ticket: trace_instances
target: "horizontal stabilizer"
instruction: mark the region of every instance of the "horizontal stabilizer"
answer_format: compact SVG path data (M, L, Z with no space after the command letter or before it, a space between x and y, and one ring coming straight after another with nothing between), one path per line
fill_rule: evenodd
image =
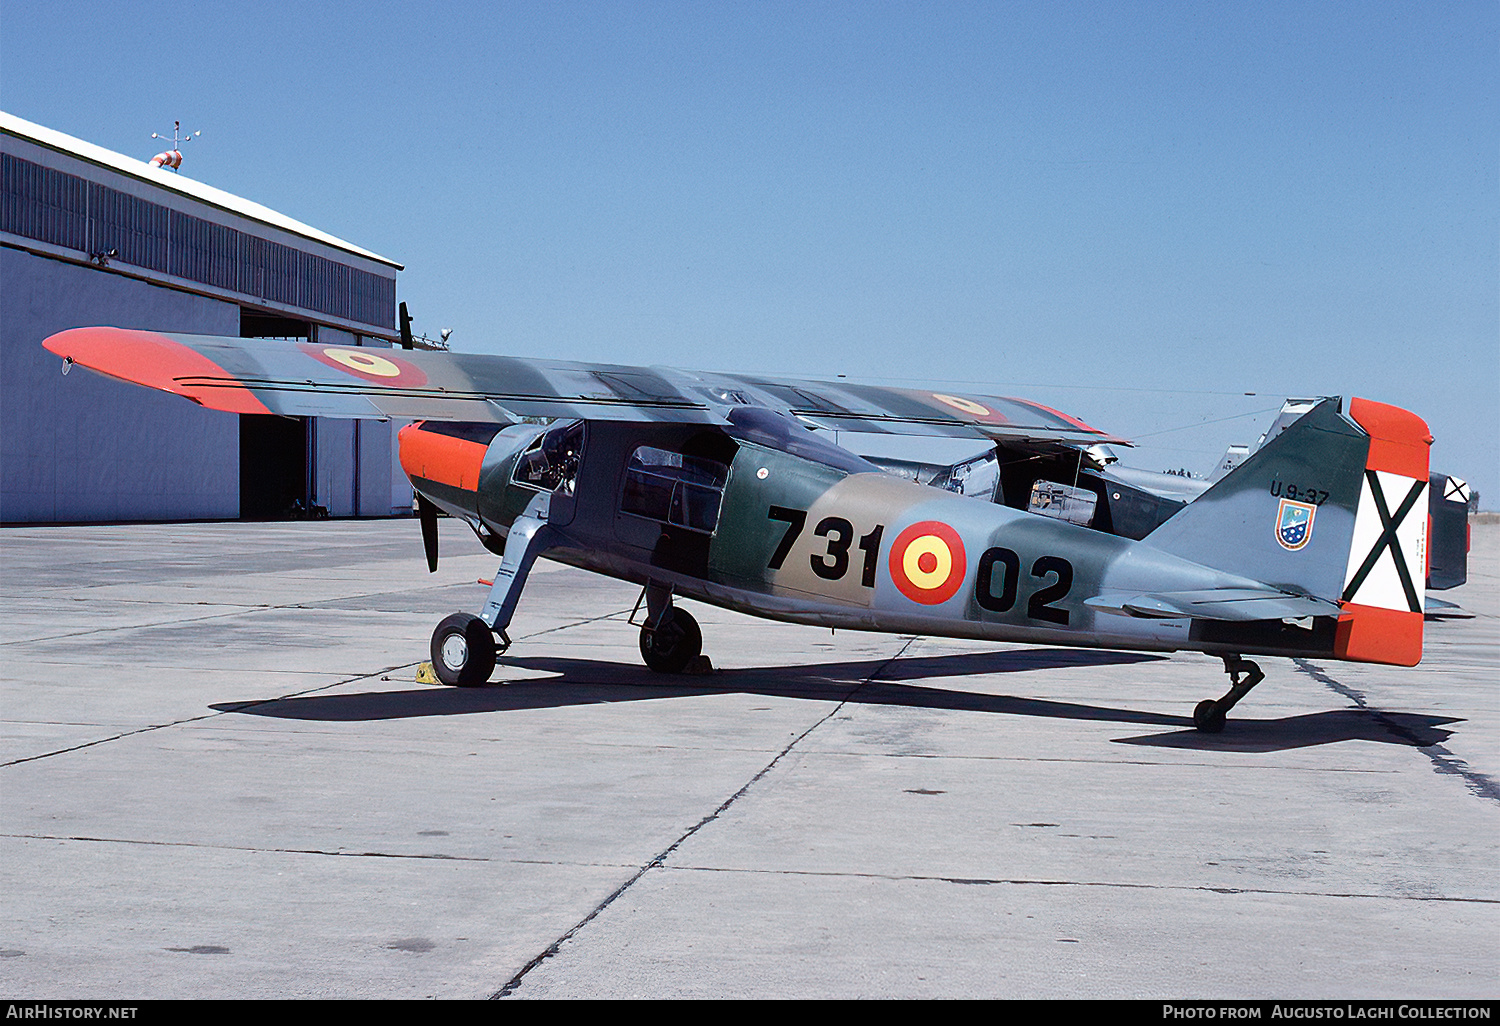
M1425 597L1424 615L1427 620L1472 619L1476 616L1455 603L1433 597L1429 595Z
M1220 588L1216 589L1130 595L1102 595L1085 601L1086 605L1100 612L1144 618L1161 619L1189 618L1228 621L1246 621L1300 619L1312 616L1337 616L1339 604L1308 596L1295 595L1269 589Z

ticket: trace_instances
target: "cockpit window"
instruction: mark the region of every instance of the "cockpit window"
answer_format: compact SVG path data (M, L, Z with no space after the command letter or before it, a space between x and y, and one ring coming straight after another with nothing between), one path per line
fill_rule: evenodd
M702 533L711 533L715 530L729 467L716 461L644 446L637 449L627 465L625 487L621 507L624 512Z
M548 492L559 491L566 495L574 494L584 441L584 424L580 420L549 429L530 444L518 459L512 479L515 484Z

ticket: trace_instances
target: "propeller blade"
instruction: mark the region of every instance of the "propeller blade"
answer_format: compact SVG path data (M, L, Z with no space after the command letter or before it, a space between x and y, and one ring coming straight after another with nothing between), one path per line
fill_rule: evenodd
M418 516L421 527L424 548L430 572L436 572L438 561L438 548L437 507L418 491L416 496Z
M399 304L400 336L401 348L409 350L414 349L414 342L411 327L411 319L408 312L407 305L404 301Z

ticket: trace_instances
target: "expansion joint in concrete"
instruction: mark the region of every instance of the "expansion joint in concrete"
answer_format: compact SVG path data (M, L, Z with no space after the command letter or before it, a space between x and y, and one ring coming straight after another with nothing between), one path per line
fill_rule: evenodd
M652 869L659 868L683 843L726 811L764 777L802 741L840 712L851 697L882 674L890 665L900 659L915 641L916 637L906 637L899 650L855 686L824 715L792 739L763 767L717 808L687 829L667 847L635 872L575 925L524 966L498 991L490 996L492 1000L508 997L516 990L531 971L558 952L563 944L570 940Z

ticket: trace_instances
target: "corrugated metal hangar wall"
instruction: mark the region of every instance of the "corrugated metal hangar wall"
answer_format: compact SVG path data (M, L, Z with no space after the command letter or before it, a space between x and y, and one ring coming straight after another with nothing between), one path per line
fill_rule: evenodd
M44 337L66 328L97 324L175 332L307 339L335 344L389 346L395 333L395 281L400 265L258 205L0 112L0 523L164 519L281 518L321 505L333 516L383 516L410 511L411 492L396 460L394 425L377 422L240 416L201 409L183 400L76 370L64 378L59 361L40 346Z

